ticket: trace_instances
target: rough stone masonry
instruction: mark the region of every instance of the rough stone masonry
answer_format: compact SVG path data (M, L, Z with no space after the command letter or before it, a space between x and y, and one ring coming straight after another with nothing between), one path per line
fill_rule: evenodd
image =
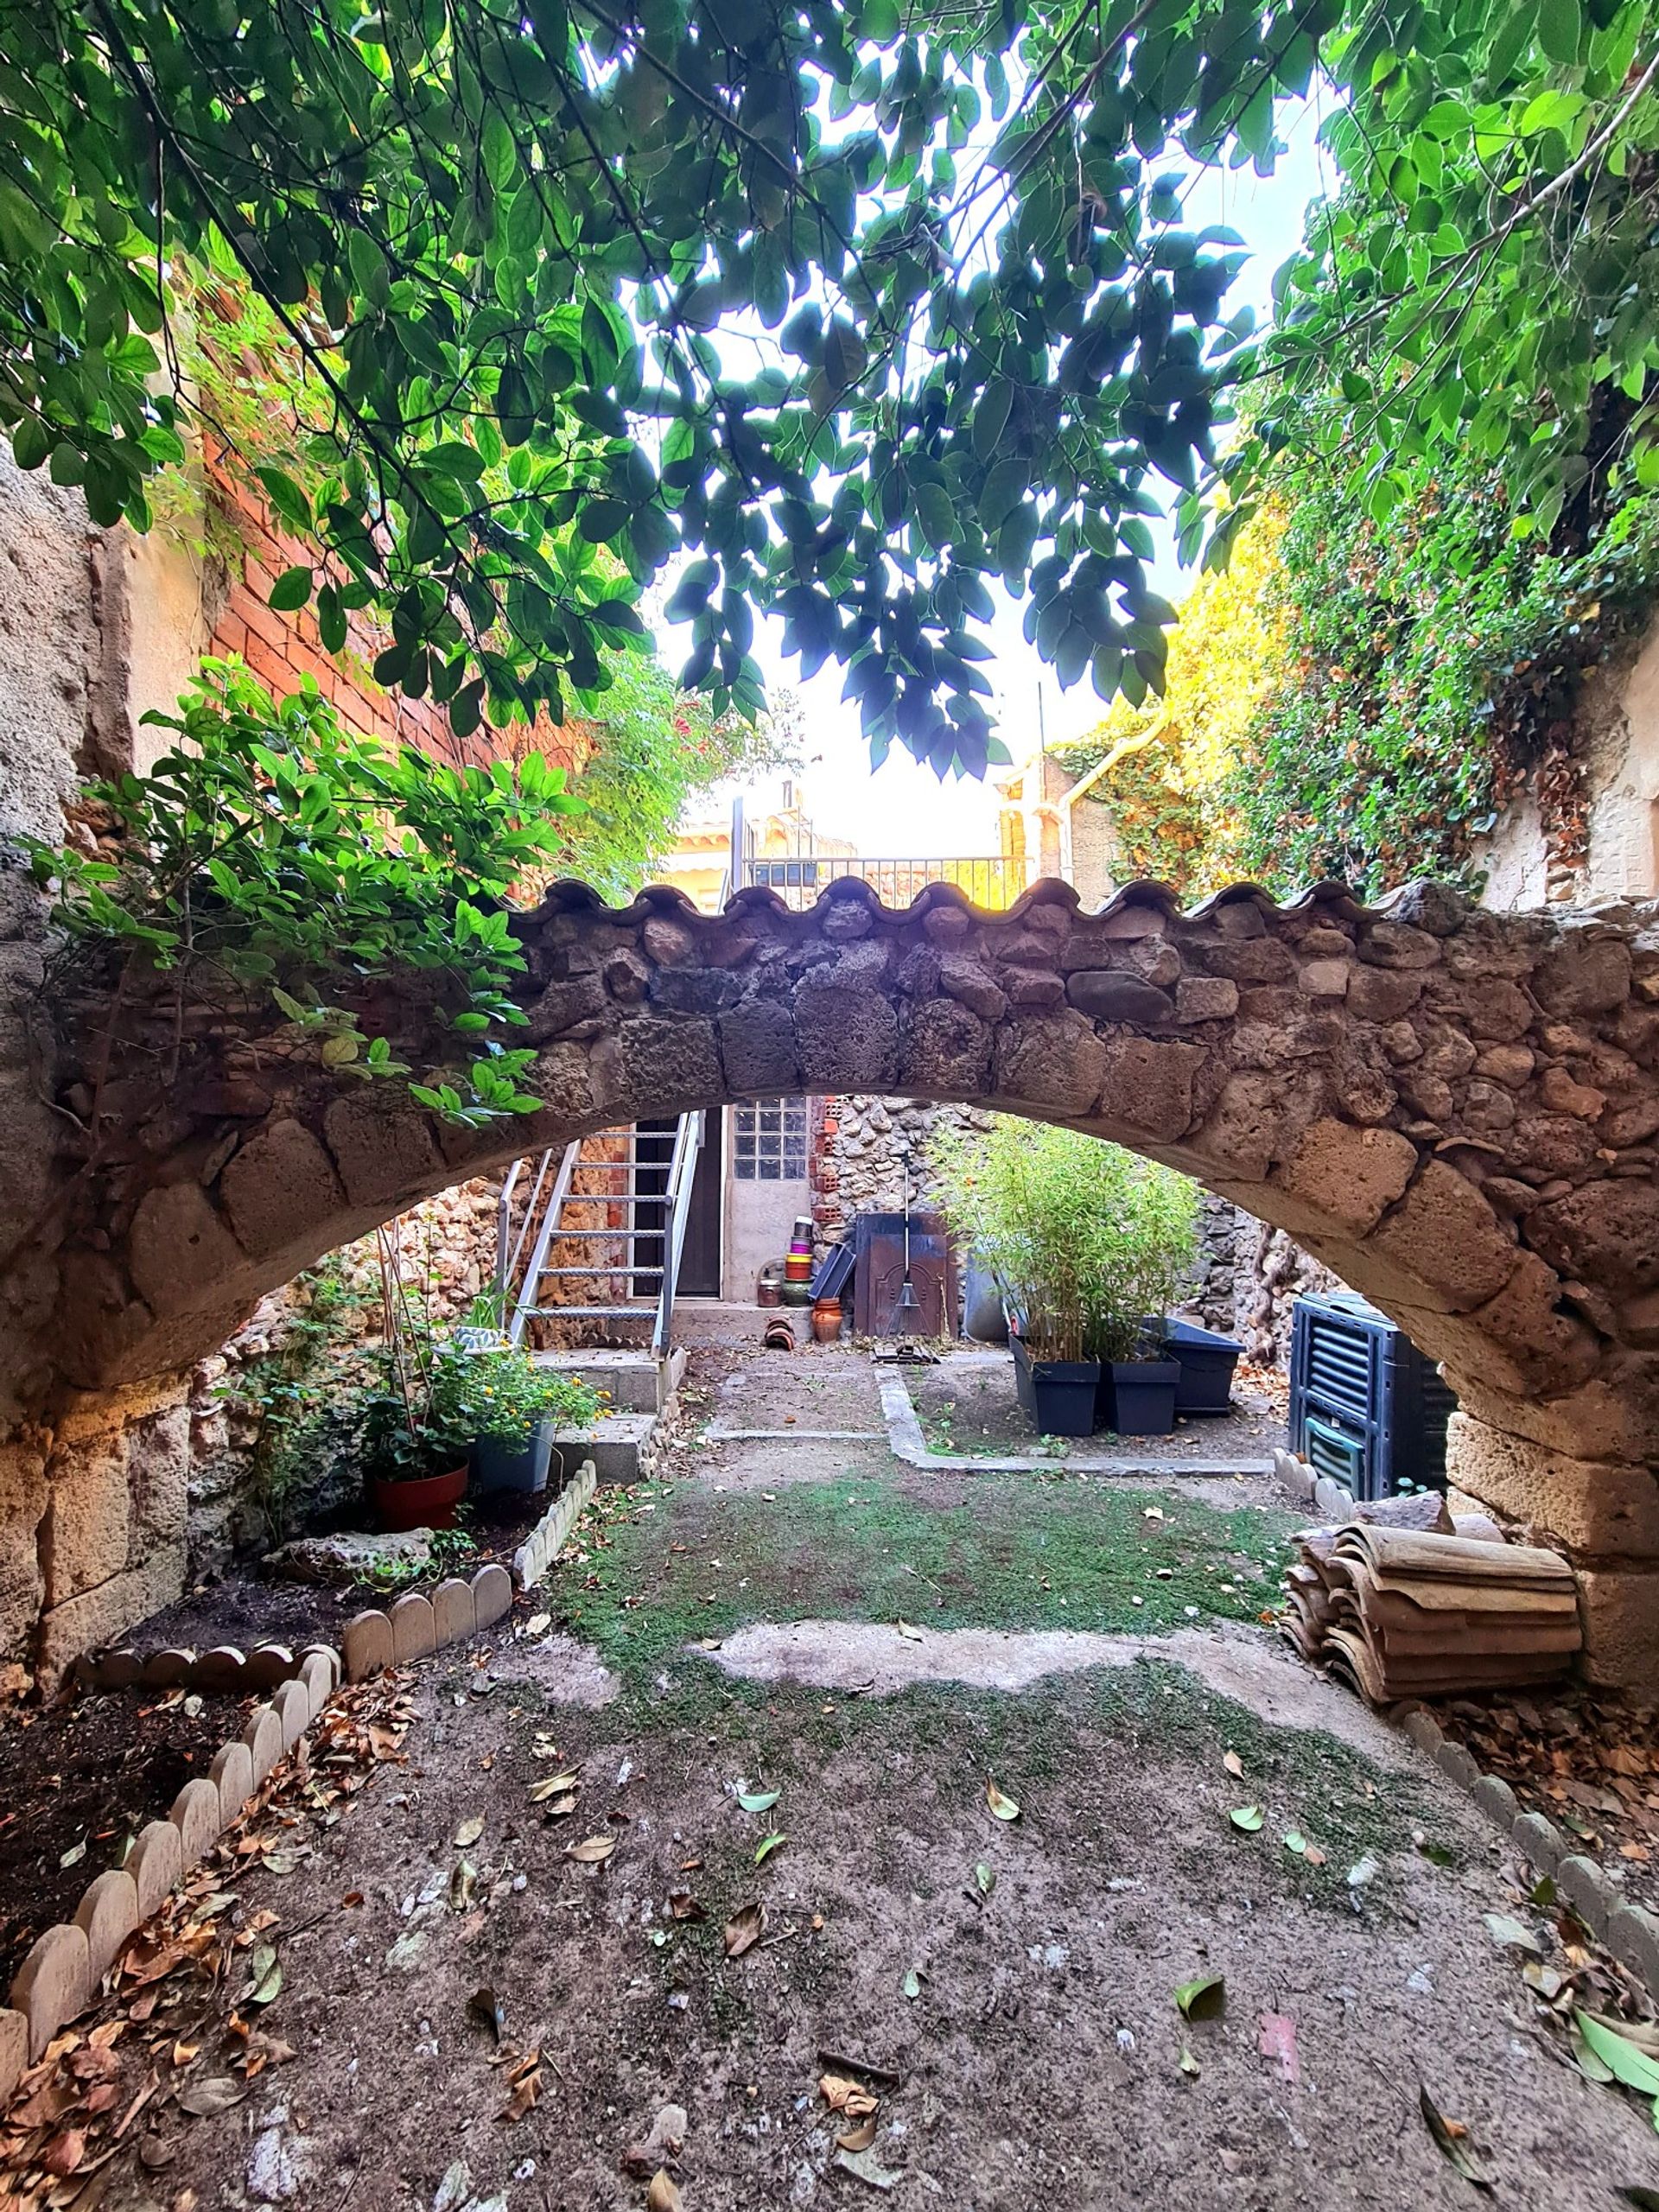
M65 1196L39 1246L14 1255L19 1282L57 1276L10 1376L23 1410L42 1422L151 1390L221 1343L262 1293L399 1209L471 1173L600 1126L766 1095L861 1092L977 1104L1084 1128L1171 1163L1298 1239L1442 1359L1463 1406L1451 1443L1455 1484L1570 1552L1580 1572L1592 1671L1606 1682L1659 1679L1659 909L1630 903L1581 913L1486 914L1444 886L1415 885L1375 909L1327 885L1283 907L1243 885L1185 914L1163 887L1131 887L1092 914L1064 884L1038 884L1004 914L983 915L944 884L895 912L850 880L798 915L766 889L744 890L715 918L660 887L614 911L582 885L561 885L516 923L529 963L522 989L543 1111L476 1136L439 1126L390 1085L346 1087L270 1007L126 1006L110 1053L121 1125L91 1159L64 1158ZM109 1006L91 995L60 1015L58 1102L82 1119L109 1040ZM440 1049L430 1007L414 988L365 1001L361 1018L411 1061Z

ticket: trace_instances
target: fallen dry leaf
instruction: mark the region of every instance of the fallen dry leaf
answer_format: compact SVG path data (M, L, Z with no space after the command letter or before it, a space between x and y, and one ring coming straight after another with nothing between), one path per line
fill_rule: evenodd
M878 2129L878 2120L872 2113L856 2126L836 2136L835 2139L838 2149L855 2153L867 2150L874 2144Z
M848 2077L827 2072L819 2078L819 2092L830 2107L851 2120L861 2120L877 2111L879 2099L858 2082Z
M992 1777L988 1777L986 1786L986 1798L988 1805L994 1816L1003 1821L1011 1822L1018 1819L1021 1814L1019 1803L1002 1793Z
M743 1906L728 1921L722 1931L725 1956L735 1959L743 1955L759 1942L766 1925L764 1906L758 1901Z
M1241 1758L1236 1751L1230 1750L1224 1754L1223 1763L1226 1771L1236 1778L1242 1778L1243 1774L1243 1764Z
M543 1802L555 1796L566 1795L574 1791L580 1786L580 1776L567 1770L542 1779L531 1785L528 1792L531 1802Z
M667 1900L671 1917L677 1922L696 1922L706 1917L705 1909L688 1890L677 1890L670 1893Z
M454 1845L459 1848L467 1848L479 1840L484 1832L485 1821L483 1815L473 1815L461 1823L454 1835Z
M616 1848L616 1837L609 1835L597 1835L589 1837L567 1847L566 1855L582 1864L599 1864L607 1859Z
M645 2202L648 2212L681 2212L683 2200L680 2190L666 2170L659 2169L653 2177L647 2190Z

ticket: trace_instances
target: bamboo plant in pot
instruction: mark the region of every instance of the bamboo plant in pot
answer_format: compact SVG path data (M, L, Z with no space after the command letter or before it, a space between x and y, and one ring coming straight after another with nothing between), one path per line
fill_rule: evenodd
M1145 1357L1144 1316L1171 1303L1193 1250L1196 1190L1186 1179L1103 1141L1071 1131L999 1118L988 1134L945 1134L933 1151L947 1218L999 1284L1010 1316L1010 1338L1020 1402L1041 1433L1082 1437L1105 1425L1122 1433L1166 1433L1173 1426L1177 1366L1172 1360Z
M1191 1270L1196 1251L1197 1187L1188 1178L1109 1143L1099 1143L1092 1198L1098 1218L1096 1268L1084 1344L1099 1361L1101 1372L1097 1427L1122 1435L1166 1434L1173 1430L1181 1369L1162 1338L1162 1319ZM1149 1336L1146 1318L1160 1317Z
M382 1229L378 1235L383 1341L372 1357L376 1380L357 1412L366 1487L381 1526L390 1531L454 1528L456 1506L467 1491L473 1432L469 1426L465 1350L439 1336L431 1308L429 1269L416 1289L405 1280L398 1234Z

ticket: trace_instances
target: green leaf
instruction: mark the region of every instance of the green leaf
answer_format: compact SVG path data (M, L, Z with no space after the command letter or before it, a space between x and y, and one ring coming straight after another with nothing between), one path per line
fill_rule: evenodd
M297 565L287 569L275 580L269 595L269 604L275 611L284 612L294 611L306 605L311 595L313 586L313 571L309 566Z
M1574 2025L1586 2047L1618 2082L1648 2096L1659 2098L1659 2063L1641 2050L1609 2021L1580 2009L1574 2012Z
M1236 1828L1247 1833L1258 1832L1263 1825L1264 1816L1262 1808L1257 1805L1248 1805L1230 1809L1228 1818Z
M1538 0L1538 40L1546 56L1559 66L1569 67L1578 60L1582 26L1579 0Z
M758 1792L751 1792L740 1788L735 1790L736 1800L743 1810L753 1814L767 1810L779 1801L781 1792L777 1789Z
M785 1832L774 1832L764 1836L753 1853L753 1863L757 1866L761 1865L789 1839Z
M1458 2173L1478 2190L1489 2192L1492 2186L1462 2137L1454 2135L1424 2086L1420 2084L1420 2109L1433 2142Z
M1174 2002L1183 2018L1198 2019L1217 2018L1224 2012L1225 1998L1224 1976L1206 1974L1176 1986L1173 1994Z

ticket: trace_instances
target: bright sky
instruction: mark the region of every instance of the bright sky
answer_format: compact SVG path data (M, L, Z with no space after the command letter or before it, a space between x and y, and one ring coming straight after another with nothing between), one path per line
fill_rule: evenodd
M995 796L987 786L967 778L944 782L895 745L883 767L872 772L855 705L840 700L844 672L832 662L805 684L779 649L779 629L762 622L753 649L771 690L792 686L801 696L806 738L804 788L808 810L820 833L849 839L867 856L972 855L996 849ZM1321 188L1316 113L1311 105L1281 119L1281 134L1289 147L1270 179L1258 179L1249 167L1234 173L1206 172L1187 201L1186 227L1225 222L1239 232L1253 252L1227 302L1254 306L1260 323L1268 319L1272 274L1300 242L1304 207ZM1038 749L1039 710L1050 743L1077 737L1093 727L1104 711L1087 677L1066 693L1021 635L1024 604L1004 601L992 626L995 658L985 666L995 690L998 731L1017 761ZM1154 581L1164 595L1178 601L1187 584L1167 538ZM751 811L778 793L754 793Z

